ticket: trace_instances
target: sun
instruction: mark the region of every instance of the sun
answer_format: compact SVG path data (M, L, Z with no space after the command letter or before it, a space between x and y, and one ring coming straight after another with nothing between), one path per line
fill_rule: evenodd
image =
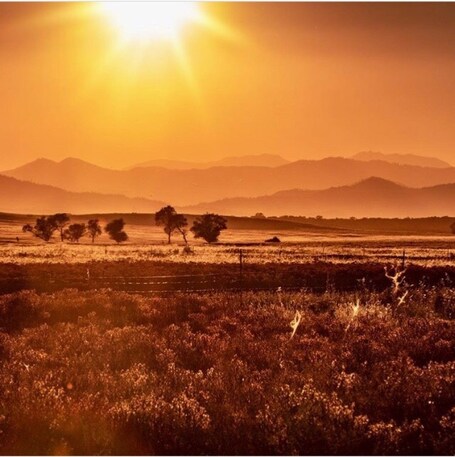
M119 1L111 2L102 2L98 4L104 13L115 27L121 34L123 38L129 41L170 40L175 39L185 24L197 20L198 16L198 3L186 2L163 1L159 2Z

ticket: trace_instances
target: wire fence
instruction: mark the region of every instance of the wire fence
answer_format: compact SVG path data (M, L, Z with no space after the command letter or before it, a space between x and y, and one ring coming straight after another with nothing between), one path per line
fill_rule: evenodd
M69 288L74 288L80 290L95 290L106 289L139 294L160 294L224 292L273 291L281 290L286 291L310 290L316 292L326 290L328 286L306 285L303 277L298 282L294 280L292 284L283 284L276 280L266 280L259 278L245 278L243 270L236 273L167 275L145 276L94 276L90 274L90 270L88 268L86 275L75 275L63 277L49 276L30 278L32 277L18 277L0 278L0 293L7 293L19 290L36 290L40 292L51 292ZM344 290L351 289L344 286Z
M83 290L111 289L117 291L141 294L205 293L214 292L275 291L279 289L285 291L293 291L304 290L318 293L330 290L344 291L348 292L358 290L360 286L358 282L362 277L366 278L363 271L353 271L347 276L339 277L335 285L335 278L327 271L322 268L318 273L278 274L274 267L269 268L265 265L261 271L250 268L255 264L245 264L246 254L241 250L237 250L239 261L237 265L230 266L230 271L180 274L142 275L136 271L126 269L113 271L111 275L103 271L91 271L90 267L76 272L64 271L44 272L40 274L32 274L29 270L21 276L9 275L5 277L0 277L0 295L21 290L35 290L39 292L52 292L68 288ZM370 286L378 290L383 288L387 285L384 281L382 268L380 268ZM409 259L404 249L402 254L395 258L403 267ZM120 270L123 274L118 274Z

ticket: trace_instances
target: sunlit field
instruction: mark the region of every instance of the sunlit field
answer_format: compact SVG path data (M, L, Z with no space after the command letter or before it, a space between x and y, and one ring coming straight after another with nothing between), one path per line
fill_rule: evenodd
M337 263L393 262L402 259L404 250L405 259L419 265L438 266L455 265L455 236L415 235L401 235L389 236L358 233L307 233L300 231L273 231L229 229L224 232L219 242L211 245L199 240L189 239L190 251L185 250L181 237L175 235L172 246L167 244L166 237L161 228L152 226L126 225L129 241L118 246L104 234L93 245L87 237L78 244L67 242L61 243L55 239L47 243L21 231L21 225L17 221L13 223L0 223L0 262L21 264L36 263L77 263L121 261L133 262L153 260L183 263L238 263L240 248L243 253L245 261L252 263L313 263L318 261ZM277 235L282 243L264 243L265 240Z
M455 455L455 138L453 124L455 101L455 2L295 2L106 0L82 2L0 2L0 246L0 455L172 455L183 456L328 455Z
M377 236L229 230L213 246L190 240L190 250L177 238L167 246L163 232L157 227L129 225L130 242L116 245L103 236L98 243L41 242L17 231L17 225L1 225L0 277L0 453L5 454L331 454L453 454L455 450L455 266L453 237ZM279 236L282 243L272 244L262 242L270 236Z
M279 245L244 245L240 242L226 245L222 244L208 246L197 242L188 253L182 244L169 246L163 243L113 245L107 243L102 245L80 244L50 244L46 245L8 244L0 246L0 262L21 264L46 262L55 263L83 263L101 261L124 261L133 262L151 260L157 260L182 263L238 263L240 248L243 253L246 261L254 263L310 263L320 261L328 261L336 263L367 262L389 262L401 259L405 250L405 258L419 265L455 265L455 244L449 237L430 240L408 239L367 239L354 241L350 239L342 240L308 240L300 242L286 242Z

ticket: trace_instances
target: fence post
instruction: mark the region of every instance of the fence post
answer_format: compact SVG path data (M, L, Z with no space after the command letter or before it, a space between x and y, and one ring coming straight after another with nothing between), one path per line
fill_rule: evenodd
M240 289L240 293L241 303L243 307L243 253L242 249L239 249L239 271Z
M402 269L406 268L405 267L406 253L405 249L403 249L402 258Z

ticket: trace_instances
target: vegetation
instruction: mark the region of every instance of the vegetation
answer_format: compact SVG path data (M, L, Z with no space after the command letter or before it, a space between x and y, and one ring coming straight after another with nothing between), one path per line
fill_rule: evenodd
M63 243L64 239L74 242L79 243L81 238L88 234L94 244L95 238L102 233L101 227L98 219L90 219L87 224L83 223L74 223L65 228L68 224L70 220L69 216L65 213L59 213L49 216L43 216L36 219L35 225L25 224L22 228L23 233L30 232L36 237L48 242L57 230L60 234L60 238ZM126 241L128 238L127 234L123 231L124 223L123 219L116 219L109 223L105 229L112 239L118 243Z
M455 454L455 273L450 241L409 241L402 263L415 262L404 268L397 261L404 247L394 240L348 242L344 239L301 244L265 243L241 247L243 264L239 269L240 249L232 245L197 245L189 254L182 248L147 245L150 227L143 227L145 244L113 248L95 245L2 246L0 299L0 454L209 454L280 455L284 454L365 455L388 454ZM218 219L219 232L206 230L205 215L195 221L200 237L210 242L217 239L224 223ZM105 228L114 241L126 235L124 219L113 219ZM31 230L50 226L50 237L57 230L51 219L42 218ZM146 279L145 296L125 292L139 289L142 277L149 275L161 280ZM64 233L80 233L83 222L69 225ZM174 290L199 288L213 291L181 294ZM185 279L171 283L172 275L185 275ZM11 250L12 260L3 253Z
M69 225L69 227L64 232L64 238L65 238L73 242L79 243L80 239L87 234L87 228L85 224L81 223L76 223Z
M226 293L150 298L116 292L67 290L50 295L22 292L0 297L0 350L3 358L0 367L0 453L5 454L283 454L429 454L452 455L455 451L455 332L453 288L415 288L406 303L397 308L391 291L338 294L283 293L244 293L243 304L236 295Z
M187 242L186 233L186 228L188 224L186 219L183 214L178 214L172 206L168 205L168 206L161 208L155 215L155 221L157 226L163 226L164 230L168 237L168 244L172 243L171 242L171 237L173 233L177 231L180 232L186 244Z
M227 220L221 216L216 214L209 213L197 218L194 222L191 230L194 234L195 238L202 238L209 243L216 242L222 230L225 230L227 227Z
M36 223L33 227L31 224L25 224L22 229L23 233L28 232L32 233L35 237L39 238L46 242L50 240L57 228L54 217L52 216L43 216L36 219Z
M123 229L124 229L125 223L121 217L120 219L115 219L108 223L105 228L105 232L108 233L110 238L118 243L124 242L128 240L128 237L126 233Z
M100 224L98 219L90 219L87 224L87 227L88 233L92 241L93 244L97 236L101 235L102 231Z
M60 233L60 238L62 242L64 241L65 237L65 228L69 223L70 219L67 213L58 213L51 216L57 231Z

